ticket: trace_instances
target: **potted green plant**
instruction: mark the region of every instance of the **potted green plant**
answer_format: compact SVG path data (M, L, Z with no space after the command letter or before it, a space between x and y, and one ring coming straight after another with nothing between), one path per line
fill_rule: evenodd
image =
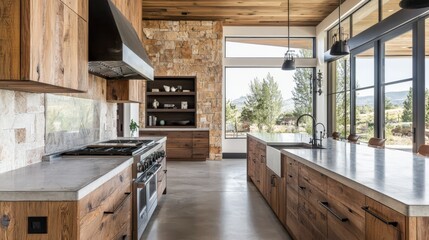
M134 133L138 131L139 127L139 125L135 122L134 121L132 118L129 126L131 135L132 136L134 136Z

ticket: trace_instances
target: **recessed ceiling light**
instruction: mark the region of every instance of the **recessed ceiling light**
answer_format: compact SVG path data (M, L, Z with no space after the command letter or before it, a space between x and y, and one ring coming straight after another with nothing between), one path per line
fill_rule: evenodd
M394 10L393 9L389 9L388 12L393 12Z

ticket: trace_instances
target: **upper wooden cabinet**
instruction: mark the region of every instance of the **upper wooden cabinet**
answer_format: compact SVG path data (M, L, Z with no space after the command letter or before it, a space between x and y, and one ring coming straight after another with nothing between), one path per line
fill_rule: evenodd
M0 88L4 89L31 92L83 92L88 90L88 48L87 1L69 0L65 4L58 0L42 0L38 1L24 0L20 1L12 0L2 0L0 11L7 14L0 14L0 64Z
M107 80L107 92L106 99L108 102L125 103L129 102L134 103L140 103L142 98L143 81L139 80Z

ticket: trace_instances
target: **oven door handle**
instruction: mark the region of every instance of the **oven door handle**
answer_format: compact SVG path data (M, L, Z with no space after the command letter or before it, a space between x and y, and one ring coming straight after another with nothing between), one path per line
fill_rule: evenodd
M139 189L143 188L148 185L148 184L152 179L157 174L161 168L160 164L147 180L143 182L138 179L137 180L135 184L136 184L136 188L140 188Z

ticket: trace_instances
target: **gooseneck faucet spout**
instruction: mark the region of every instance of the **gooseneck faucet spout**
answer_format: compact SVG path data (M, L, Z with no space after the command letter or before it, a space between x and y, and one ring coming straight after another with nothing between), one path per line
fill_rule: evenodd
M302 117L307 116L311 118L312 118L312 123L313 121L312 128L312 139L310 140L312 145L313 146L317 146L316 135L316 121L314 117L312 115L308 114L302 114L302 115L298 117L296 124L296 126L299 126L299 122Z

